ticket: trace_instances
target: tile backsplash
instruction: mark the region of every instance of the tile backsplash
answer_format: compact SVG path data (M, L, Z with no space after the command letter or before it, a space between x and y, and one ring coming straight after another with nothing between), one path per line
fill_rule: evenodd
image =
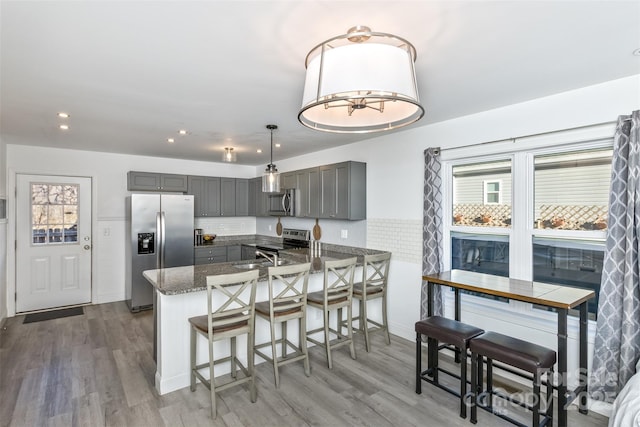
M421 264L422 260L422 220L383 219L367 218L367 248L373 249L384 250L392 252L392 259L412 263Z
M202 228L204 234L215 234L220 236L235 235L251 235L256 234L256 222L254 217L228 217L224 218L220 217L213 218L197 217L194 223L194 228Z

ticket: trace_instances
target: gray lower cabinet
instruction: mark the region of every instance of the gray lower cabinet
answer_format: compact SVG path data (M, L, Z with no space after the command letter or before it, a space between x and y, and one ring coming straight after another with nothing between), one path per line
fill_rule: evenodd
M238 244L232 245L210 247L198 247L194 248L194 264L198 265L201 264L206 264L226 262L239 261L242 259L242 250L245 245ZM253 251L255 254L255 247Z
M242 245L238 244L236 245L230 245L226 246L227 252L227 262L238 261L242 260Z
M255 246L247 245L242 245L241 252L241 259L244 260L249 260L256 259L256 255L255 254L256 250Z
M186 192L188 189L188 177L185 175L169 174L153 173L149 172L129 171L127 175L127 189L130 191L156 191L179 192Z
M199 217L203 217L220 216L221 208L221 189L220 178L216 177L196 176L188 176L188 187L187 194L194 195L194 216Z
M227 246L217 246L215 247L198 247L194 249L194 264L196 265L224 262L227 262Z
M346 162L331 165L319 166L320 199L319 204L319 218L358 220L366 219L366 164L361 162Z

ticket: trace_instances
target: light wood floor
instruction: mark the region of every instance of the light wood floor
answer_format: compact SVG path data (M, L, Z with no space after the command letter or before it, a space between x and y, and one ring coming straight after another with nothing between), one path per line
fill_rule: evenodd
M346 346L334 352L334 370L328 371L322 348L311 348L312 376L304 377L302 363L287 365L281 369L281 388L275 390L271 366L264 364L257 366L258 402L250 403L248 389L241 385L219 393L218 419L211 421L208 391L201 384L193 394L188 387L160 397L154 387L155 365L152 358L152 312L130 314L124 302L85 307L85 315L28 324L22 324L24 316L9 318L0 334L0 426L327 426L470 426L469 421L458 418L457 400L451 395L424 383L422 396L415 393L414 374L414 343L394 336L391 345L385 346L381 336L374 336L371 353L366 353L361 336L356 341L357 361L351 360ZM569 424L584 427L607 425L607 419L595 413L586 416L570 411ZM484 411L479 411L478 427L511 425Z

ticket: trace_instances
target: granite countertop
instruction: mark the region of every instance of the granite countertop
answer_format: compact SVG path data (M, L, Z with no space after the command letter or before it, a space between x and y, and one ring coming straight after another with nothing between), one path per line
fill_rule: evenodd
M143 275L162 295L175 295L206 290L206 277L211 275L232 274L248 270L244 268L240 268L236 266L252 263L267 263L267 259L255 260L240 261L167 268L143 271ZM362 265L365 254L375 254L385 252L377 250L336 245L324 245L320 257L312 257L309 249L294 249L282 251L279 259L286 260L290 264L311 262L310 273L323 273L324 261L349 258L355 255L358 259L357 264ZM267 281L267 264L259 268L259 281Z

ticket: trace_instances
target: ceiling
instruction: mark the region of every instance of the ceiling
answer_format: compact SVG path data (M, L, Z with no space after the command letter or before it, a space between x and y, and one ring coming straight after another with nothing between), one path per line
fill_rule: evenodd
M220 162L224 146L234 146L239 164L260 165L269 161L269 132L264 126L276 123L274 161L358 141L373 136L329 134L305 128L296 120L302 97L305 56L312 47L359 24L408 39L417 49L416 71L425 117L409 127L416 127L640 73L640 57L631 53L640 47L640 1L316 1L55 1L1 1L0 11L0 137L8 144L22 144ZM61 110L70 114L68 120L56 117ZM69 131L59 130L60 123L68 123Z

